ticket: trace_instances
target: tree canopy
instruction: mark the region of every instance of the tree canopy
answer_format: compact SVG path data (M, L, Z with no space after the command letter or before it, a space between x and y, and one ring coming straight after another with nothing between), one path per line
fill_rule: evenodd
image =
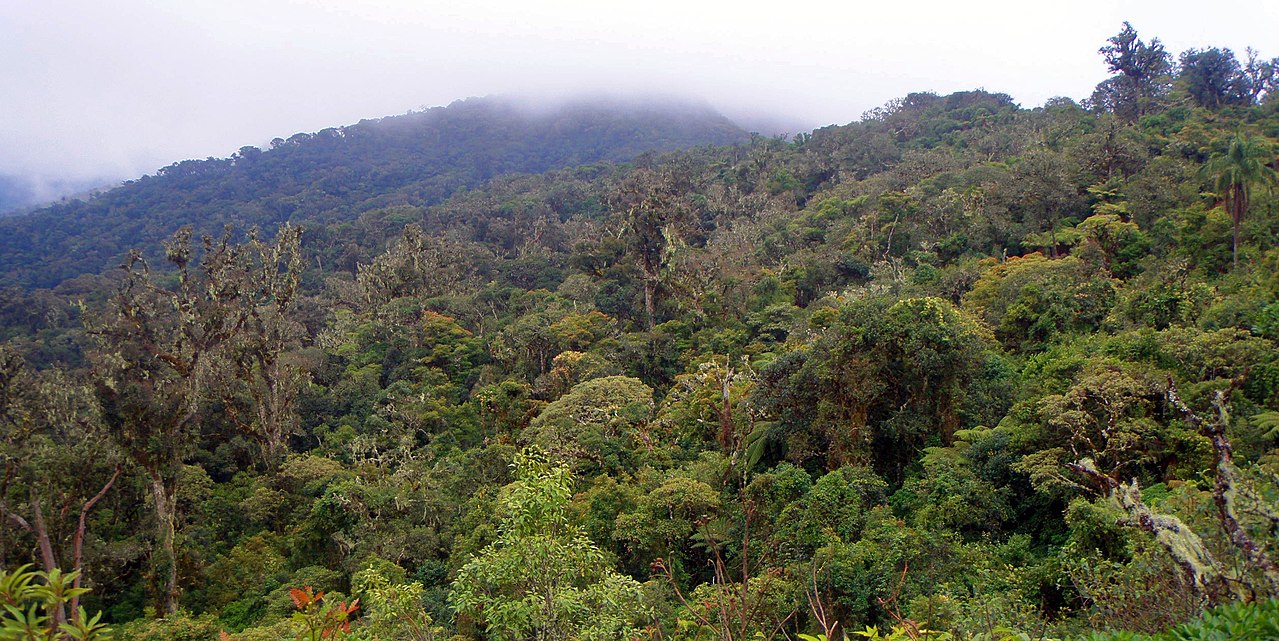
M1272 61L1205 45L1175 58L1128 23L1101 48L1098 92L1081 104L1063 97L1029 109L996 92L912 93L846 124L793 136L743 136L714 115L580 111L531 119L486 101L294 137L226 160L192 161L90 200L0 222L0 464L0 628L86 639L298 639L829 639L1168 638L1230 629L1235 638L1265 638L1279 587L1279 345L1279 203L1274 186L1279 117Z

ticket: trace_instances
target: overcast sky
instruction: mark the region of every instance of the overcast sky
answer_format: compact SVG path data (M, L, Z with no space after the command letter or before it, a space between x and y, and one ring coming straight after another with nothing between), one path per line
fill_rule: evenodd
M1279 0L864 1L538 0L349 0L0 0L0 172L68 178L137 176L184 158L228 155L243 145L265 145L271 138L444 104L463 97L501 93L559 95L585 91L682 93L707 100L732 117L763 113L808 126L855 121L864 111L912 91L948 92L979 87L1011 94L1022 106L1032 107L1055 95L1083 99L1107 74L1097 49L1129 19L1145 40L1158 36L1174 54L1192 46L1257 47L1267 57L1279 56Z

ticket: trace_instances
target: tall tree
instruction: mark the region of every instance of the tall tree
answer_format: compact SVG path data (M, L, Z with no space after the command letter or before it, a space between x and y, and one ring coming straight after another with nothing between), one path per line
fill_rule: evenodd
M889 480L899 483L919 452L930 444L949 444L964 425L964 407L975 396L971 384L986 365L990 337L977 320L938 297L897 299L882 297L856 301L840 309L834 323L802 349L775 360L762 371L760 389L753 395L764 411L777 418L788 439L789 456L796 458L825 454L828 470L851 464L869 464Z
M205 237L202 256L197 263L193 254L190 228L183 228L166 246L167 259L176 269L176 286L162 276L155 275L136 249L124 266L123 280L100 318L85 317L97 349L90 355L94 365L95 383L106 428L128 457L146 473L153 496L157 548L153 553L153 568L157 582L156 615L163 617L177 612L179 594L175 542L177 516L176 489L180 470L196 447L205 403L211 396L210 384L216 377L219 360L245 321L241 300L246 273L243 247L231 244L229 232L218 241Z
M1097 362L1089 365L1065 394L1045 395L1040 401L1040 413L1046 425L1066 447L1049 447L1023 457L1014 467L1028 474L1036 487L1080 490L1104 501L1124 515L1119 524L1142 529L1152 535L1184 573L1187 585L1200 595L1212 601L1229 597L1237 587L1227 566L1186 523L1173 514L1159 511L1144 501L1139 480L1140 469L1155 457L1157 444L1161 442L1153 399L1158 398L1156 384L1112 362Z
M655 325L657 294L663 271L671 256L671 251L691 223L692 212L686 197L690 189L687 167L675 166L666 170L636 169L612 194L612 205L624 215L622 232L629 237L632 252L643 279L645 313L649 329Z
M1212 182L1217 192L1223 199L1225 207L1233 221L1233 265L1237 269L1239 260L1239 247L1241 223L1247 213L1253 191L1258 186L1271 189L1279 182L1279 177L1272 166L1275 160L1274 148L1268 141L1256 138L1241 131L1233 137L1225 153L1215 155L1203 166L1203 172Z
M1201 107L1215 111L1225 106L1249 104L1250 100L1249 82L1233 53L1228 49L1209 48L1204 50L1190 49L1180 55L1180 79L1190 97Z
M274 468L297 424L296 401L306 379L306 372L288 352L297 345L303 329L293 318L297 301L301 274L300 229L286 224L279 231L274 243L265 243L252 234L248 244L251 280L241 294L241 312L244 316L243 330L231 351L230 379L222 385L222 398L230 418L258 444L262 463L268 468Z
M1279 58L1273 58L1269 60L1261 60L1257 51L1248 46L1246 50L1246 61L1242 72L1246 80L1248 99L1248 104L1256 104L1265 96L1271 95L1279 82Z
M393 300L412 296L427 297L464 292L472 285L471 257L464 246L447 238L427 235L418 224L405 225L402 235L388 246L386 251L367 264L358 265L354 291L344 296L353 308L362 311L375 311Z
M1157 37L1148 44L1139 39L1137 32L1130 23L1124 22L1121 32L1108 39L1108 44L1100 48L1099 52L1103 55L1110 71L1119 75L1099 85L1093 100L1111 108L1115 113L1128 120L1134 120L1149 112L1154 102L1167 88L1166 74L1171 70L1170 57Z
M34 541L37 560L45 572L76 572L71 586L79 589L83 575L83 553L90 511L106 496L122 472L118 457L96 420L92 392L85 384L56 369L39 372L32 370L10 346L0 344L0 462L4 470L0 491L0 565L8 565L5 555L9 523ZM56 623L66 622L66 604L58 603L51 613ZM71 614L76 616L79 594L71 597Z

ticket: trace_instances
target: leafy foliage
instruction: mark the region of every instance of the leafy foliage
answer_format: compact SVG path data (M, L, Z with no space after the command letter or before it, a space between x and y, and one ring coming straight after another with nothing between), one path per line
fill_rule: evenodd
M0 572L0 603L5 610L0 616L0 638L13 641L51 641L55 639L73 639L77 641L110 640L113 635L109 627L101 622L102 614L98 613L90 617L82 607L71 612L70 619L66 621L64 607L74 599L88 592L87 588L72 587L77 573L65 574L56 569L46 572L33 572L26 564L11 571Z
M737 135L714 115L584 111L520 115L489 100L280 140L268 152L245 148L231 159L184 163L92 200L0 223L7 286L0 303L0 564L73 569L66 611L99 610L121 639L451 639L672 639L845 638L1064 639L1107 628L1123 635L1164 634L1218 604L1227 634L1249 634L1255 616L1232 602L1265 602L1279 591L1279 428L1279 201L1269 186L1279 119L1274 62L1206 47L1174 57L1127 23L1100 51L1112 76L1082 105L1062 97L1028 110L998 92L912 93L847 125L656 155L638 151ZM92 274L125 250L123 237L140 244L121 271ZM221 222L262 225L199 240ZM161 243L183 221L198 225Z
M473 617L491 639L510 640L529 638L558 639L621 639L634 632L643 614L638 583L609 569L604 554L568 518L570 472L567 467L554 465L538 450L525 450L515 456L516 481L508 487L502 503L503 517L500 536L459 570L449 597L461 616Z

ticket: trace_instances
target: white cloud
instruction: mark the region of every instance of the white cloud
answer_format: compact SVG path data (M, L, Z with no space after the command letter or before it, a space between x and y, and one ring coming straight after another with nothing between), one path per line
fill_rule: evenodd
M183 158L228 154L245 144L490 93L558 94L588 90L678 92L702 97L731 114L774 113L813 125L852 121L866 110L910 91L948 92L979 87L1009 93L1027 107L1056 95L1084 98L1106 74L1097 50L1126 18L1147 38L1160 37L1174 53L1191 46L1266 47L1279 23L1275 6L1224 0L1208 13L1199 1L1082 0L1068 4L1019 1L778 2L655 0L643 3L566 1L220 0L148 1L136 0L0 0L0 171L76 177L93 174L134 175Z

